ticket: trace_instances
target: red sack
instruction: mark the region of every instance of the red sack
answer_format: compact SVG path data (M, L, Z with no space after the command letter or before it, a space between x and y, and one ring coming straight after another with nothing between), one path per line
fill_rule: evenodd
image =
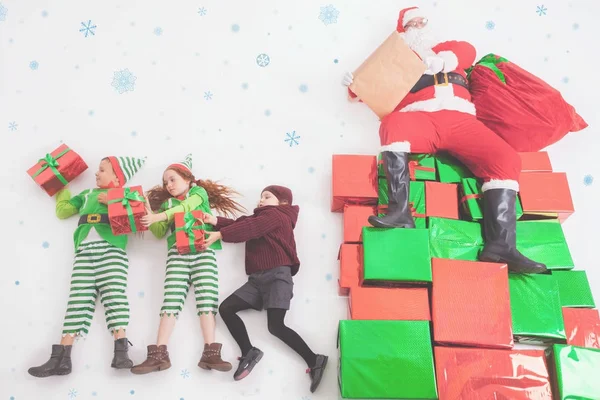
M538 151L556 142L570 132L574 132L587 128L587 124L563 98L559 91L555 89L542 80L509 61L493 54L488 54L468 71L470 90L476 109L477 118L519 152L527 152Z

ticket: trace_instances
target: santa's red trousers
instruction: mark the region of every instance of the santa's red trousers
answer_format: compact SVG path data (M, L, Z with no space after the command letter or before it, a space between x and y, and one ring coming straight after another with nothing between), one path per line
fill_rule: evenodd
M382 120L380 128L380 137L382 150L433 154L439 151L444 151L450 154L466 165L475 175L487 182L491 180L511 180L517 184L521 168L521 160L517 152L501 138L470 114L456 111L444 110L432 112L415 111L405 112L393 112Z

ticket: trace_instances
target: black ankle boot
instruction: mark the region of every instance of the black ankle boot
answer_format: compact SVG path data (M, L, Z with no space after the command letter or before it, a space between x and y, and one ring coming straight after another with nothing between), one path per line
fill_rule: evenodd
M40 366L30 368L28 371L30 375L41 378L56 375L67 375L71 373L72 369L71 358L70 358L72 346L70 345L66 346L60 345L52 345L52 353L50 359L44 364Z
M368 221L372 226L382 228L392 228L396 227L407 228L414 228L415 225L409 204L409 195L410 179L408 163L408 153L384 151L382 155L388 188L389 200L388 210L385 216L381 217L375 216L369 216Z
M129 358L128 353L128 344L130 344L126 338L121 338L114 341L114 357L111 364L111 367L119 369L129 369L133 367L133 361Z
M517 192L511 189L490 189L484 192L484 221L485 245L483 250L479 256L480 261L500 263L506 263L510 272L534 274L548 272L545 265L534 261L526 257L519 252L516 247L516 211L515 207Z

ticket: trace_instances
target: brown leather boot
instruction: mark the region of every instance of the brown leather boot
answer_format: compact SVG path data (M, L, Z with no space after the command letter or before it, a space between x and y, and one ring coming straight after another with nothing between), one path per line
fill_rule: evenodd
M232 364L221 359L221 352L222 344L218 343L212 343L210 344L205 344L203 354L198 366L203 369L210 370L212 369L225 372L232 370Z
M156 371L160 371L165 370L171 367L169 356L166 345L162 345L158 346L154 345L148 345L148 355L146 360L141 364L135 366L131 368L131 372L135 374L145 374Z

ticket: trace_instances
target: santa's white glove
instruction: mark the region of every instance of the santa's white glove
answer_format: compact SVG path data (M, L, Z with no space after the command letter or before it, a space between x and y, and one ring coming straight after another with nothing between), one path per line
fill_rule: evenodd
M346 72L342 80L342 84L345 86L350 86L353 82L353 74L350 72Z
M438 73L442 71L444 67L444 61L442 58L435 56L429 56L424 59L424 61L427 67L427 69L424 73L428 75L433 75Z

